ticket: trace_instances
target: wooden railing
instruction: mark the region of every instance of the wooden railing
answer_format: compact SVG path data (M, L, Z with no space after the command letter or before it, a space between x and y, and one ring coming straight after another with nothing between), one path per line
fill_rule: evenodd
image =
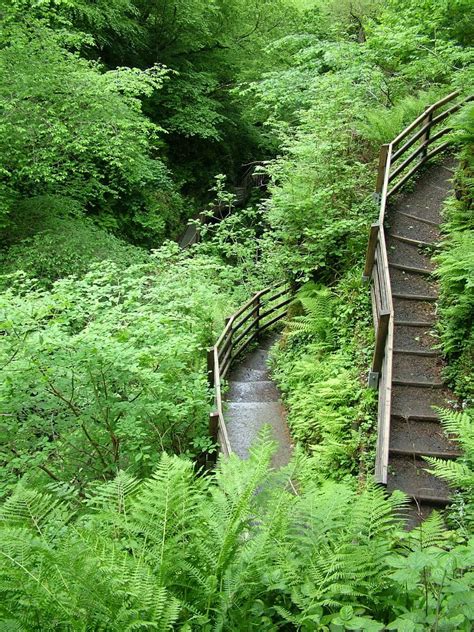
M264 289L256 294L227 320L225 328L215 345L208 353L208 376L210 388L214 389L215 409L210 416L210 434L219 445L221 452L227 457L232 451L227 432L224 416L223 393L223 386L232 364L247 348L251 343L259 339L262 333L286 316L288 306L292 299L289 285L285 283Z
M394 316L384 224L388 201L426 162L449 146L449 141L439 141L453 129L449 126L441 127L441 123L474 97L458 100L459 92L455 91L432 105L391 142L381 147L376 189L376 197L381 206L378 221L371 226L364 273L364 280L372 280L371 291L375 333L375 347L369 379L369 385L379 390L378 409L378 430L375 479L379 482L386 485L389 451L393 352Z

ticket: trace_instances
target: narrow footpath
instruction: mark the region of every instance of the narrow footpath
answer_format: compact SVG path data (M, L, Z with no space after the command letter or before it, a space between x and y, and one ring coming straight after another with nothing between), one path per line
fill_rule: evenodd
M279 391L269 375L268 360L269 350L279 337L273 335L264 338L259 344L258 348L247 354L242 362L235 366L230 375L229 382L229 389L226 399L226 418L227 430L230 442L235 453L242 458L247 458L251 447L263 426L267 425L271 426L273 438L279 446L272 460L272 466L277 469L289 463L292 452L292 446L290 434L286 421L285 411L282 405Z
M415 506L418 521L426 517L434 507L443 507L449 503L450 493L446 483L428 472L423 456L434 456L445 459L456 458L459 453L457 446L444 435L435 407L450 407L455 401L454 395L445 385L442 378L443 360L436 346L438 342L434 330L437 319L436 303L438 296L438 286L431 273L436 269L430 253L440 240L441 213L444 202L451 192L451 179L453 175L453 161L447 157L443 163L429 167L413 185L413 191L404 193L392 204L385 227L395 318L394 351L388 490L401 489L411 497Z

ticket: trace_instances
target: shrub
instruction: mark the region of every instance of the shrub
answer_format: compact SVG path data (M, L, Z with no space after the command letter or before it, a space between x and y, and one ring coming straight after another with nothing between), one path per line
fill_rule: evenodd
M41 230L13 245L5 252L2 258L3 269L5 274L22 271L28 276L39 280L42 285L49 286L52 282L71 275L82 276L96 263L106 260L110 261L119 267L125 268L133 264L144 263L147 257L146 251L126 243L95 225L92 221L82 217L58 217L53 215L47 229Z
M82 489L91 480L112 478L119 467L141 476L150 472L163 450L195 454L209 446L208 431L209 402L205 368L205 349L213 343L229 304L222 287L222 269L211 259L188 259L174 248L157 251L151 263L123 269L109 262L98 265L81 279L70 278L57 282L50 290L32 289L30 282L17 281L17 286L0 294L0 328L2 332L0 397L4 403L0 423L1 443L0 474L3 493L26 471L33 478L60 480Z

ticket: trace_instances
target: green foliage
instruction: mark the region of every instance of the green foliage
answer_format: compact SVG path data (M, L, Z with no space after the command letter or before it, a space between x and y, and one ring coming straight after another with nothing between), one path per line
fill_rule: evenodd
M110 228L120 229L134 239L163 238L163 228L159 210L162 191L167 192L168 204L176 206L172 185L163 162L151 157L151 143L161 129L142 116L139 96L150 94L161 87L166 72L157 66L144 71L122 67L104 73L98 64L83 59L63 47L55 33L38 25L30 31L16 30L0 52L0 67L9 80L0 84L0 107L3 113L2 124L0 173L6 196L2 210L2 224L8 213L12 214L13 200L47 194L71 198L101 214L101 221ZM127 214L123 215L120 210L128 203Z
M365 324L369 307L359 280L356 285L352 274L348 274L334 289L307 283L296 296L294 311L301 304L305 315L294 314L287 324L288 334L284 336L284 341L273 355L273 374L283 392L289 410L288 421L292 434L308 454L312 455L310 466L312 476L319 480L328 477L339 480L364 468L365 461L372 458L365 453L372 450L369 435L374 435L371 422L372 414L373 394L365 389L360 380L358 366L365 367L368 328Z
M333 347L334 343L333 298L331 292L328 288L319 286L308 281L299 291L293 305L301 305L304 311L304 315L295 315L287 324L290 336L300 333L308 336L316 341L322 350L329 350Z
M142 476L151 470L163 449L200 454L203 442L209 447L207 436L208 395L205 370L205 349L213 342L230 305L222 289L230 280L218 263L210 259L189 259L172 247L156 252L151 263L124 268L106 261L81 278L60 280L49 290L36 289L30 282L18 280L16 288L4 291L0 296L2 343L0 350L2 418L0 423L1 439L1 475L2 493L26 471L35 480L46 477L67 482L80 488L93 479L109 479L120 467Z
M5 630L291 630L471 630L473 621L470 488L457 497L456 533L445 533L436 514L412 534L403 533L395 517L405 500L363 482L373 467L374 395L364 387L371 345L370 306L359 276L368 226L377 212L371 196L378 144L389 139L438 94L469 85L472 29L467 0L364 0L332 2L317 0L0 0L2 31L0 38L0 226L2 230L4 275L0 295L0 533L0 629ZM212 446L208 436L209 393L204 358L232 307L268 281L285 277L307 282L293 305L282 343L274 355L274 375L282 387L297 448L294 463L276 474L269 467L272 447L265 434L246 464L233 456L208 475L195 475L196 459ZM469 397L472 311L471 280L472 108L461 115L454 138L462 149L462 170L457 177L459 194L448 213L446 245L440 257L442 345L454 363L458 391ZM202 243L185 254L169 243L149 256L115 237L152 247L178 234L184 221L207 203L210 178L224 171L232 186L240 176L240 163L264 159L270 184L263 200L238 211L221 175L213 190L223 222L205 226ZM447 430L458 435L467 455L456 464L431 463L455 487L472 486L472 433L463 416L446 418Z
M18 271L24 272L28 277L38 279L42 285L49 286L52 282L71 275L82 276L96 263L106 260L113 262L118 268L126 268L135 264L144 263L147 257L146 252L117 238L84 217L62 217L50 212L50 205L46 199L48 212L42 228L39 229L40 218L33 225L38 231L27 237L28 230L22 227L23 239L10 247L0 259L4 275L13 274ZM23 210L31 211L31 204L23 204ZM8 277L3 278L8 283Z
M314 2L303 16L298 30L271 44L270 48L277 57L278 64L243 92L254 106L254 116L280 137L285 153L268 169L273 179L267 217L269 225L268 238L264 243L264 255L272 269L308 280L314 272L327 278L354 265L364 256L366 229L377 213L370 199L379 142L392 136L435 95L449 93L451 84L469 85L472 51L451 38L457 11L452 11L446 2L395 0L388 2Z
M365 121L361 126L361 131L364 137L373 142L378 149L382 144L391 142L397 135L402 130L410 123L418 117L428 106L435 102L440 95L438 90L420 94L415 97L410 95L406 96L399 101L392 107L381 107L372 109L367 112Z
M437 516L411 535L403 534L393 515L405 505L404 497L396 494L387 500L382 489L370 485L359 494L343 484L327 483L321 488L304 483L298 463L277 475L268 469L273 447L264 436L245 463L234 456L220 462L213 477L196 476L190 461L163 454L151 478L141 481L122 471L113 481L99 486L81 503L61 499L56 488L43 495L20 484L0 510L0 619L5 629L78 630L126 630L150 628L161 630L273 630L286 628L308 630L333 628L379 630L391 622L388 629L435 629L436 621L445 620L447 630L468 630L471 622L472 546L465 543L454 545L451 537L442 533ZM299 483L299 494L290 494L283 483L291 478Z
M474 578L471 571L473 556L473 540L454 542L452 536L444 531L442 518L434 512L422 525L408 535L405 542L406 550L404 556L391 557L388 562L394 570L391 576L392 584L392 594L397 596L398 617L386 627L390 630L403 630L414 632L425 630L469 630L472 624L474 602L470 586Z
M461 162L456 175L455 184L457 191L456 197L448 201L445 210L444 239L441 252L436 258L438 265L437 274L440 281L440 330L442 347L450 362L448 376L453 382L459 394L468 400L474 399L474 382L472 374L472 362L474 358L474 331L472 325L474 318L474 251L472 245L474 237L474 225L472 217L472 199L474 159L472 147L474 140L474 107L469 106L461 112L455 124L454 140L459 144Z
M455 438L463 452L462 457L455 461L446 461L435 458L426 459L433 468L434 473L445 480L455 489L462 491L462 503L457 503L454 508L453 515L459 525L472 531L474 524L474 423L472 410L458 411L440 409L439 412L445 432Z
M353 150L354 109L361 106L360 96L353 93L349 81L343 77L335 84L331 75L321 76L318 82L318 94L312 98L312 107L302 115L298 129L289 135L285 156L270 169L275 183L271 188L272 196L268 210L269 233L264 252L269 266L293 275L303 274L306 281L315 271L329 275L336 269L360 259L365 239L365 228L375 209L368 196L370 189L370 172Z

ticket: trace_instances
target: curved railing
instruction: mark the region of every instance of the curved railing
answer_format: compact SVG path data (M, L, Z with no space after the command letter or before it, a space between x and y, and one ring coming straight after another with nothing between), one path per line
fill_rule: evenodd
M215 409L210 415L210 434L219 445L222 453L227 456L232 452L227 432L224 415L223 394L223 386L232 364L248 347L251 343L259 339L262 333L286 316L288 304L292 301L289 284L283 283L265 289L257 293L229 318L227 319L225 328L213 348L208 351L208 378L210 387L214 389Z
M459 92L455 91L432 105L391 142L381 147L376 189L376 196L380 204L379 220L371 226L364 273L364 280L372 280L371 289L375 334L375 347L369 379L369 385L378 389L378 429L375 477L378 482L387 484L390 430L393 348L394 324L394 314L386 244L383 230L388 201L427 161L449 147L449 141L439 142L445 135L452 131L451 126L439 127L446 119L474 97L458 100ZM450 103L448 109L443 107Z

